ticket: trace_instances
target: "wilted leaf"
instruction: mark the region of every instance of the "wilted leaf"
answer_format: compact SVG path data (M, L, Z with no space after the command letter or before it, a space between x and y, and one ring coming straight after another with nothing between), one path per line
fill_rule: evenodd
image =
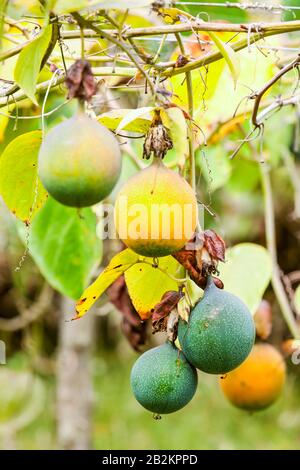
M45 190L38 179L37 168L38 153L42 140L42 133L39 131L33 131L21 135L8 144L0 158L0 193L10 210L20 219L24 222L29 222L37 211L39 210L46 200L47 194Z
M242 243L226 250L226 263L219 265L220 277L223 281L225 290L235 294L243 300L253 315L256 311L260 303L264 293L271 279L272 269L272 264L269 252L262 246L251 243Z
M212 230L206 230L206 231L198 233L188 243L183 249L178 251L172 255L189 273L192 280L201 288L205 288L207 281L207 277L212 273L216 273L217 264L224 259L225 245L221 237ZM223 288L223 282L219 279L214 277L213 279L218 288Z
M178 303L184 294L180 291L166 291L163 295L159 303L155 305L154 310L152 316L152 322L153 332L166 331L167 329L168 316L169 316L173 309L175 309Z
M102 243L96 234L96 217L90 208L81 209L80 215L77 209L61 205L49 197L48 201L33 220L30 230L29 251L39 269L50 285L66 296L76 299L86 286L95 267L101 261L102 253ZM22 233L25 239L24 229Z
M216 261L220 261L224 262L225 260L225 243L223 239L213 230L208 229L203 232L203 244L211 258Z
M30 99L38 106L35 96L36 85L43 58L48 48L52 33L52 26L48 25L36 39L25 47L20 53L14 71L14 80L23 90Z
M272 331L272 309L270 304L267 300L262 300L259 305L259 306L254 315L254 319L256 330L257 336L263 340L266 340L270 335Z
M93 283L84 291L76 305L76 315L74 319L84 316L91 307L110 285L132 266L138 259L138 255L129 249L125 249L112 258L109 264Z
M294 304L299 315L300 315L300 284L296 289L294 299Z
M159 302L166 291L177 290L177 283L166 274L157 268L145 263L137 263L125 272L125 279L129 294L135 308L143 320L148 318L152 315L155 305ZM168 273L174 276L180 277L177 272L179 267L178 263L170 256L159 258L159 267ZM150 263L154 262L152 258L145 258Z
M161 109L158 108L154 110L154 116L149 129L145 137L143 148L143 158L149 159L152 155L158 158L163 159L168 151L173 148L173 143L167 128L163 123L161 117Z
M94 78L91 67L88 61L79 59L74 63L72 65L68 70L65 83L68 89L68 98L71 99L75 97L86 101L90 101L92 97L96 94L97 88L97 84Z
M104 113L97 117L98 121L105 126L114 132L118 127L119 125L131 110L127 109L117 109L119 110L114 110ZM124 122L122 125L122 129L128 131L140 133L146 133L151 125L152 117L151 115L145 115L144 113L143 117L137 117L133 120L128 123L124 126Z
M107 294L110 301L123 315L121 325L122 331L134 350L139 351L141 346L145 344L147 329L147 322L142 322L131 301L125 281L124 275L121 275L107 290Z

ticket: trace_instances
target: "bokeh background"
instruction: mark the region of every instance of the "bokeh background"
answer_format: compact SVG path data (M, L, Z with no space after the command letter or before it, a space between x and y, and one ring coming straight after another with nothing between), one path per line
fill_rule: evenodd
M152 335L150 326L128 327L126 316L114 306L108 294L103 295L91 312L79 321L70 322L74 309L74 302L47 283L47 273L37 267L36 258L28 249L31 228L25 229L9 212L0 198L0 339L6 343L6 365L0 365L0 448L5 449L58 449L84 448L107 449L299 449L300 442L300 365L296 366L287 357L288 379L282 397L269 409L256 413L242 412L228 403L219 389L218 378L200 373L197 393L189 405L175 414L156 420L136 403L130 389L130 370L139 353L131 347L130 342L142 351L163 341L163 335ZM248 126L241 129L233 127L220 138L212 139L204 152L199 150L196 155L198 196L217 216L205 215L205 228L213 228L221 234L229 247L245 241L265 245L264 207L260 167L255 160L261 149L269 164L274 197L278 260L283 273L294 273L289 279L289 287L296 288L299 282L300 236L300 181L299 110L284 108L268 120L262 140L253 141L253 147L245 144L235 159L228 160ZM243 63L241 86L234 99L228 71L222 70L219 83L211 99L198 92L196 101L199 105L199 121L203 117L205 130L209 133L208 122L216 127L217 123L233 115L237 103L259 84L263 84L274 65L299 51L299 37L298 33L262 42L264 54L254 47ZM294 20L298 12L222 8L182 5L185 9L206 19L236 22ZM102 98L95 109L98 115L115 107L134 108L145 104L139 92L113 88L123 82L116 78L101 82ZM12 106L0 112L0 153L17 136L29 131L42 128L40 119L9 119L5 115L8 111L15 115L16 108ZM273 313L273 330L269 340L280 349L283 341L290 337L272 290L269 286L264 296L270 303ZM133 158L141 158L141 139L133 139L124 148L124 165L120 184L138 169ZM111 256L121 249L120 242L105 240L103 250L96 244L94 276L104 268ZM33 16L36 5L29 1L10 1L8 14L16 19L29 12ZM270 100L299 86L296 74L290 74L270 92ZM45 120L46 130L71 115L76 107L71 101ZM65 101L65 89L60 87L50 92L46 105L47 112ZM41 112L28 99L18 106L18 116L33 116ZM69 65L80 49L80 40L66 42L64 49ZM15 56L1 64L1 79L10 79L15 63ZM136 25L148 24L154 21L148 10L134 12ZM12 28L4 31L4 47L11 47L8 37L20 41L19 32ZM162 58L168 59L176 49L176 44L168 42L162 51ZM159 42L152 40L142 45L151 52L156 52ZM65 274L76 291L76 274L70 270ZM99 44L90 40L86 42L86 50L96 52ZM55 242L60 257L59 230L50 256L55 256ZM44 69L39 80L46 80L50 72ZM299 5L298 0L288 0L288 5ZM70 244L70 250L76 257L76 247ZM101 220L98 216L98 233L101 233ZM44 94L38 100L43 103ZM146 337L146 344L140 345Z

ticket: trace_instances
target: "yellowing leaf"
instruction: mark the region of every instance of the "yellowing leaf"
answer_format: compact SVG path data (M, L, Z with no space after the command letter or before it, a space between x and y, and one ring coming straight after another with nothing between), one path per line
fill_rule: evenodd
M3 142L4 138L5 131L9 121L9 117L8 116L0 115L0 143Z
M19 55L14 72L14 80L23 90L26 94L36 105L38 104L35 97L36 86L43 58L47 50L52 34L52 26L50 25L45 28L37 38L23 49Z
M83 293L76 305L76 315L73 319L77 319L85 315L95 302L114 281L119 277L129 268L138 261L138 255L129 249L125 249L113 257L109 264L94 282Z
M114 110L104 113L97 117L98 121L109 129L114 131L118 128L120 124L124 119L133 109L117 109L119 110ZM143 117L137 116L132 120L122 125L122 129L133 132L146 133L150 126L152 119L151 115L146 117L144 112Z
M153 111L155 109L152 107L142 107L140 108L128 110L117 126L116 131L117 132L123 129L128 125L133 122L138 118L142 116L149 115L149 113Z
M224 283L224 289L236 295L242 299L248 307L252 314L254 315L259 305L263 295L271 279L272 269L272 264L269 252L262 246L251 243L242 243L226 250L226 262L219 265L220 278Z
M208 32L209 35L224 58L228 66L233 78L234 82L234 86L236 87L237 80L239 76L240 68L238 57L234 50L231 47L228 43L222 41L218 36L218 35L212 32Z
M125 276L126 283L130 297L135 308L143 320L149 318L152 312L151 311L161 299L162 295L167 291L179 289L177 283L168 276L168 274L176 277L180 277L179 271L183 271L177 261L172 256L166 256L168 257L159 258L159 269L152 266L152 265L139 262L126 271ZM154 262L152 258L145 258L150 263ZM166 273L161 271L162 268Z
M0 193L9 209L20 219L24 222L30 221L35 213L39 210L46 200L47 194L40 181L37 174L37 166L38 154L42 139L42 135L41 131L33 131L21 135L8 144L0 158Z
M203 112L207 105L207 102L213 97L224 68L225 66L225 62L221 60L208 65L207 68L202 67L191 72L194 103L194 116L199 115L199 124L202 129L202 122L204 114ZM186 83L181 73L170 78L170 86L169 88L173 95L172 101L182 108L188 111L188 100ZM188 53L194 58L200 57L203 53L197 43L192 45L194 46L186 48ZM171 60L176 60L180 52L176 49L176 53L172 56Z

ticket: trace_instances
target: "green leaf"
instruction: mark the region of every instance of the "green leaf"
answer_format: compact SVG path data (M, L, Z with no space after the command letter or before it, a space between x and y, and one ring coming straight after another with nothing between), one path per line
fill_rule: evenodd
M182 269L178 262L170 256L159 258L159 269L152 266L153 260L152 258L144 258L150 264L146 264L141 261L128 269L125 273L125 279L130 297L135 308L143 320L151 316L151 309L160 301L162 296L166 291L173 290L178 290L178 284L167 275L169 274L176 277L181 277L181 274L177 275ZM162 272L160 269L164 270L166 272Z
M240 67L238 58L236 53L235 52L228 43L222 41L218 36L218 35L212 32L208 32L209 35L224 58L228 66L234 81L234 87L237 87L236 86L240 71Z
M296 288L294 300L294 304L298 313L300 314L300 285Z
M32 223L30 231L29 249L30 253L41 272L50 285L66 296L77 299L86 286L95 267L100 262L102 255L102 243L96 234L96 217L90 208L81 209L80 214L77 209L63 206L50 197L45 205L36 216Z
M253 315L257 309L264 293L271 279L272 269L272 264L270 255L264 247L253 243L242 243L226 250L226 262L219 265L220 278L224 283L225 290L230 292L241 298L245 303Z
M24 222L30 221L35 214L41 207L47 198L47 194L40 181L37 174L37 168L38 154L42 139L42 135L41 131L32 131L19 136L9 143L0 157L0 193L10 210L20 219Z
M38 106L35 95L36 86L43 58L48 48L52 33L52 26L48 25L37 38L23 49L19 55L14 72L14 80L23 90L30 99Z
M113 282L117 279L129 268L138 261L138 255L129 249L125 249L112 258L109 264L93 283L84 291L76 305L76 315L74 319L78 319L85 315L96 301Z
M136 115L134 119L129 120L124 126L124 120L128 114L132 112L132 109L120 109L114 110L102 114L97 118L99 122L108 128L114 131L118 129L120 130L119 126L122 122L122 129L128 131L142 133L146 133L151 125L152 118L149 114L146 118L145 114L147 113L142 113L143 117L140 115ZM147 109L153 109L152 107Z
M227 154L224 150L222 146L214 146L203 150L203 152L199 150L196 153L196 162L199 166L207 183L209 188L212 192L225 185L230 178L231 172L232 167Z

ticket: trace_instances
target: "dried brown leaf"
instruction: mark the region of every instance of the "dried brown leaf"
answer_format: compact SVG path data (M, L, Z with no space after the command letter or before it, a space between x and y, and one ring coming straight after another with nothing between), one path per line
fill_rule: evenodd
M213 230L206 230L203 232L204 238L204 246L213 260L217 261L221 261L224 262L225 260L225 243L223 239Z
M131 345L135 350L139 351L141 346L145 344L147 337L147 322L141 322L139 315L134 308L128 293L124 276L121 276L106 290L110 301L123 315L121 327L123 333Z
M154 333L160 331L166 331L167 329L168 318L170 314L176 307L178 303L183 296L182 291L166 291L162 297L161 301L155 306L154 311L152 317L152 325Z
M173 254L173 257L188 271L191 278L197 285L203 289L206 287L207 280L207 276L217 272L217 262L224 260L225 248L224 242L213 230L208 230L194 235L194 238L189 241L186 249L185 247L181 250ZM215 277L213 277L214 282L218 288L223 288L223 284L221 280Z
M68 89L68 98L71 99L75 97L82 100L90 101L92 97L96 93L97 89L97 84L94 78L91 67L88 61L79 59L70 67L67 73L66 81L66 85Z
M173 149L173 143L169 135L167 128L163 124L161 119L159 110L155 110L154 117L148 132L145 138L143 149L143 158L149 159L153 153L154 158L155 157L163 159L168 150Z

